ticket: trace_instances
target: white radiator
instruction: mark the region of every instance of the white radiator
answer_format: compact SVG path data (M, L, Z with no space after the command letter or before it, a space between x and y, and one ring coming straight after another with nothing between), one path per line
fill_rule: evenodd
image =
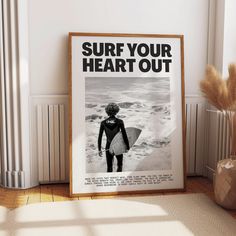
M33 97L32 110L32 123L31 127L32 133L32 154L37 156L38 162L38 177L40 183L57 182L63 182L68 181L68 161L69 157L68 152L68 120L67 97L65 96L60 97L52 96L51 97L45 96L39 97Z
M186 105L185 110L186 118L185 116L186 122L186 153L187 175L204 175L205 168L204 167L204 162L206 158L205 148L206 138L205 139L206 129L206 107L205 100L197 96L186 96Z
M209 109L207 109L207 116L208 122L207 120L208 125L207 134L206 136L208 141L207 146L206 155L207 153L206 169L207 167L207 175L212 178L212 175L214 172L218 161L229 157L230 151L230 147L229 126L225 115L221 112Z
M65 124L64 120L65 114L65 110L64 105L37 105L37 121L38 143L39 170L39 181L56 181L65 180L65 165L66 158L65 147Z

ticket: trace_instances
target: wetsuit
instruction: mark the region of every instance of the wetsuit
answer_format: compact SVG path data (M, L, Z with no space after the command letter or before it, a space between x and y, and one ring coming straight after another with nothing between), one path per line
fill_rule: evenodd
M102 137L104 130L107 138L106 149L107 173L108 172L112 172L113 170L113 163L114 155L109 152L110 145L113 139L118 132L121 131L122 133L123 138L128 150L129 150L129 143L125 129L124 124L124 122L120 119L119 119L114 116L111 116L105 120L102 121L100 127L98 139L98 150L101 151L101 149ZM123 154L116 156L117 160L117 166L118 164L117 172L121 172L122 171L123 159Z

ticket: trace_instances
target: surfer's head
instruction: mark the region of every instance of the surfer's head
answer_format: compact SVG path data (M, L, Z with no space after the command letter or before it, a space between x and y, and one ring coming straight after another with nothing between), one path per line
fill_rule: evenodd
M108 116L116 115L119 111L120 110L119 106L115 103L109 103L105 108L105 110Z

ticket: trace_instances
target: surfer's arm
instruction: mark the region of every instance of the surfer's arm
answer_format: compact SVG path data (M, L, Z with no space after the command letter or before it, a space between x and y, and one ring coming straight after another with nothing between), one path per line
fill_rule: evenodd
M130 149L129 143L126 131L124 125L123 121L122 120L120 125L123 138L125 143L128 150Z
M104 128L103 123L101 123L99 131L98 142L98 150L101 151L102 137L104 130Z

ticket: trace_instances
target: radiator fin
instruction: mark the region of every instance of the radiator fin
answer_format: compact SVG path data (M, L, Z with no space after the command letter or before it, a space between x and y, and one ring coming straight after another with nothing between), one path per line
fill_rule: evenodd
M230 154L230 146L229 129L229 125L227 121L227 118L225 114L221 112L217 112L218 122L218 131L217 140L218 144L217 161L228 158Z

